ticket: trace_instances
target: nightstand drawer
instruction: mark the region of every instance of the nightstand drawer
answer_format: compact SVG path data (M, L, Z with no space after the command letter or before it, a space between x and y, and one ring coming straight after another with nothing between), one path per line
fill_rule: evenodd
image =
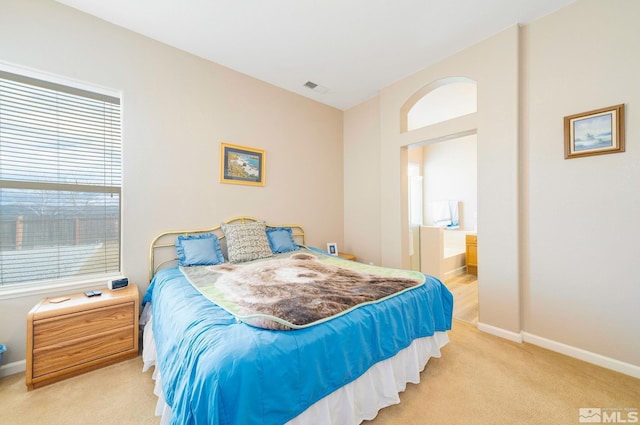
M34 378L64 369L72 366L86 363L107 357L111 355L134 349L134 330L132 325L124 328L102 332L101 334L79 339L65 343L47 346L46 348L34 349L33 354L33 374Z
M34 324L33 337L34 347L41 347L55 345L68 341L93 335L106 329L113 329L133 324L133 302L119 305L104 307L100 309L85 312L70 314L54 318L38 320Z
M27 336L26 385L29 390L130 358L138 356L138 289L134 284L116 291L104 289L101 296L88 297L81 293L71 294L42 300L32 308L27 317Z

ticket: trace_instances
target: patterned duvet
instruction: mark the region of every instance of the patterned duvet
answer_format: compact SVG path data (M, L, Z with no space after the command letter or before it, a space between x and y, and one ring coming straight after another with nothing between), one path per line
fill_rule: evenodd
M379 302L423 284L426 276L418 272L385 268L344 260L338 257L312 251L303 247L298 251L278 255L275 259L270 258L241 264L225 264L210 266L181 267L181 271L194 286L209 299L224 308L240 321L262 328L287 330L304 328L329 320L365 304Z

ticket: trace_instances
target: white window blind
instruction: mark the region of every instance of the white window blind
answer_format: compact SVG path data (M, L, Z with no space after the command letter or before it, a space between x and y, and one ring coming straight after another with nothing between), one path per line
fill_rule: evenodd
M122 179L121 118L119 98L20 75L0 71L0 290L3 286L61 279L71 279L117 273L120 269L120 222Z

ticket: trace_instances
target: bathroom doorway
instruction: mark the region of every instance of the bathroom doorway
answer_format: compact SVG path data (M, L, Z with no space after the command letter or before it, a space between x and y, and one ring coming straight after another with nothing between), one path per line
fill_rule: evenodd
M445 140L425 142L410 146L408 150L408 182L410 246L410 263L412 268L440 278L455 296L454 317L477 325L478 313L477 276L467 272L467 235L477 236L477 137L474 133L454 136Z
M470 237L477 241L477 130L459 118L471 116L477 112L477 82L469 78L452 76L430 82L410 96L400 110L400 132L418 134L445 122L457 123L451 126L452 132L437 135L432 139L410 144L407 151L407 184L409 244L409 263L412 268L437 277L450 286L454 296L454 317L477 324L477 278L467 271L467 243ZM469 307L465 307L465 315L457 307L470 305L475 306L475 316L468 314ZM422 218L418 214L418 203L422 211ZM472 272L478 267L469 267Z

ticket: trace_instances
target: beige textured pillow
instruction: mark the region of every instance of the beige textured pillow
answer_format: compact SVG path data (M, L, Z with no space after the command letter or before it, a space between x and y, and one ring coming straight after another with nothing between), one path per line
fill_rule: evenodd
M232 263L239 263L273 256L266 234L266 227L265 222L251 222L242 224L230 224L222 223L221 227L225 235L227 246L228 260Z

